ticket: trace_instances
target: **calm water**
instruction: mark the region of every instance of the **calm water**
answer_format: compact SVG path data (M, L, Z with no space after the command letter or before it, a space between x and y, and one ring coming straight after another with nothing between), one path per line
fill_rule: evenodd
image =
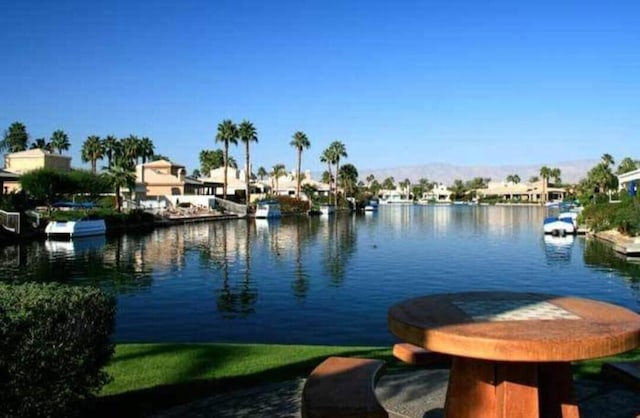
M537 291L591 297L640 310L640 265L622 261L607 246L582 238L544 238L540 229L546 210L539 208L414 206L410 207L381 207L379 213L330 218L285 218L277 221L247 220L178 226L143 235L78 240L74 242L43 242L0 248L0 281L54 281L98 285L118 296L117 341L213 341L336 344L388 344L394 340L386 328L386 310L391 304L405 298L432 293L475 290Z

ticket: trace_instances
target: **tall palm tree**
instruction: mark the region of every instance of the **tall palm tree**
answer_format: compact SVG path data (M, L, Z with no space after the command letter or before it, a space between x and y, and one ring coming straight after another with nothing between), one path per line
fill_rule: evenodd
M237 145L238 135L238 130L235 124L231 120L227 119L219 123L215 141L218 142L222 142L224 146L224 168L223 197L226 201L227 196L228 172L229 144Z
M143 164L152 158L155 153L155 147L152 140L147 137L143 137L139 140L138 147L138 154Z
M134 135L130 135L121 141L122 147L122 157L128 160L131 165L136 166L138 157L140 154L140 141L138 137Z
M328 146L332 151L336 168L336 173L339 173L340 165L340 160L342 157L346 158L348 157L346 147L342 142L338 141L334 141ZM338 203L338 193L337 184L335 184L336 202L336 206ZM335 178L334 181L335 183Z
M127 187L131 191L135 190L135 184L136 176L133 168L127 158L117 158L114 162L108 173L111 184L115 187L116 210L120 213L122 205L122 200L120 196L121 187Z
M274 189L275 193L277 193L279 186L279 177L286 175L286 172L285 165L280 163L273 166L271 174L273 182L275 186Z
M297 149L297 162L296 181L297 179L296 195L297 199L300 199L301 175L301 169L302 153L304 149L308 149L310 146L310 142L307 137L305 133L301 131L294 132L293 138L289 145Z
M607 167L613 166L615 163L615 162L613 158L610 154L606 153L604 154L603 154L601 158L604 163Z
M542 203L546 202L547 198L547 194L548 180L551 175L551 170L548 166L543 166L540 170L539 174L542 180Z
M117 137L109 135L104 138L102 142L104 150L104 153L107 158L108 164L107 168L111 168L113 161L114 156L118 151L118 149L121 145Z
M90 135L92 136L88 136L82 146L81 153L81 158L83 162L91 162L91 170L94 175L96 172L96 168L97 160L102 159L104 155L104 149L103 144L99 136L95 135Z
M23 151L27 149L28 138L28 134L25 125L19 122L13 122L9 127L4 133L3 141L0 141L0 152L7 151L11 153L16 152Z
M250 156L250 142L258 142L257 130L252 123L244 119L238 126L238 136L241 142L245 144L245 188L246 204L249 205L250 201L250 177L251 173Z
M552 168L550 172L550 177L554 179L554 183L557 184L561 183L561 170L558 168Z
M257 171L257 174L261 181L265 178L264 177L268 175L268 173L264 167L262 166L260 166Z
M323 151L320 157L320 161L326 163L327 167L329 190L329 204L331 204L331 198L333 179L334 177L332 171L332 165L335 160L334 151L329 147Z
M53 150L57 150L58 154L62 154L62 151L66 151L70 149L70 144L68 136L63 130L59 129L52 133L50 140L50 145Z

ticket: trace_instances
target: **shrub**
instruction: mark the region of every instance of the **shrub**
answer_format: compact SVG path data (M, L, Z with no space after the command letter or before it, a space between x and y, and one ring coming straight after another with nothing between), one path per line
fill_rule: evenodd
M82 401L88 398L107 382L108 376L102 371L113 352L113 346L109 339L114 328L115 300L98 289L86 287L72 287L59 284L29 284L18 285L0 284L0 417L57 417L75 415Z
M600 231L610 229L616 229L622 233L627 235L634 236L640 234L640 200L637 198L632 198L622 195L620 203L612 203L606 202L593 204L586 207L581 214L580 221L586 223L588 227L596 231Z

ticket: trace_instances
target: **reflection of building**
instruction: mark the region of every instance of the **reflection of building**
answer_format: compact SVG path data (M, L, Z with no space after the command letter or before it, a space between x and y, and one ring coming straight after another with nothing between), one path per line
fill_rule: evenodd
M477 193L479 197L497 197L503 200L529 202L541 202L543 193L543 185L542 181L531 183L495 182L490 182L487 189L478 189ZM555 187L548 186L546 189L547 198L543 200L547 201L563 199L566 193L564 189Z
M34 149L6 154L4 160L5 170L16 175L20 175L36 169L45 168L67 171L71 170L71 157L63 155L55 154L39 149ZM4 179L3 192L9 192L19 190L19 183L17 179Z

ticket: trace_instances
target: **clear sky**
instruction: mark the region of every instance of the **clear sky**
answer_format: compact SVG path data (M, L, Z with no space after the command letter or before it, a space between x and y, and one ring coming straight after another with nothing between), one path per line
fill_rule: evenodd
M149 136L159 152L186 166L189 172L198 167L199 150L220 148L214 141L217 125L224 119L252 121L258 130L259 143L252 146L253 168L284 163L289 170L296 166L295 150L288 145L296 130L307 133L312 147L302 155L304 169L324 170L318 156L333 139L345 142L350 162L361 170L441 162L462 165L532 164L598 158L605 152L619 159L626 156L640 158L640 1L484 0L396 1L303 0L117 1L4 1L0 3L0 128L4 130L14 121L24 122L33 140L63 128L70 136L73 166L80 166L79 148L88 135ZM242 146L231 150L238 163L245 161Z

